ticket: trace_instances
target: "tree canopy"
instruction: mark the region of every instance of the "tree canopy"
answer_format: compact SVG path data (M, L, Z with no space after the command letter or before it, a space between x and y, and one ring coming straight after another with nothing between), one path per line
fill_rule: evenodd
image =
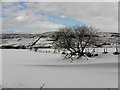
M79 26L67 26L60 28L59 29L54 38L55 42L54 40L54 45L55 43L56 47L62 48L68 50L72 55L72 53L76 53L78 54L78 58L84 55L84 51L86 47L88 47L93 46L99 42L99 38L98 31L96 31L96 29L90 26L87 26L83 25L85 26L81 26L77 25Z

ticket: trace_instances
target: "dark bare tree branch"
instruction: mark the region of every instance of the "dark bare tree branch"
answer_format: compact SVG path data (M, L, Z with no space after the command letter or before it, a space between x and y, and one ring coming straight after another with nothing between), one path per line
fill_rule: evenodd
M95 30L93 27L89 26L72 26L74 27L70 26L66 26L64 27L59 29L54 38L55 42L54 43L57 47L61 48L66 49L71 53L71 57L73 53L74 53L78 54L78 58L79 58L85 54L84 51L86 47L89 47L96 44L99 40L98 32L96 31Z

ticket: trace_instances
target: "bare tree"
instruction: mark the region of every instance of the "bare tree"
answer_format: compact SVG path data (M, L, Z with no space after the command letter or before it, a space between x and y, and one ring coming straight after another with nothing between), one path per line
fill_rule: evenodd
M86 47L89 47L95 45L99 40L98 34L94 29L93 27L89 26L72 26L74 27L70 26L66 26L64 27L59 29L54 38L55 42L54 40L54 43L57 47L65 49L69 51L70 53L69 57L71 58L73 54L74 56L75 54L79 57L77 57L78 60L81 56L85 56L86 58L85 54L88 54L84 52Z
M78 58L84 55L85 54L84 51L86 47L90 48L88 47L93 46L96 44L98 44L96 43L100 40L99 39L97 31L95 31L93 27L89 26L75 26L74 29L76 39L77 43L77 51L79 55Z

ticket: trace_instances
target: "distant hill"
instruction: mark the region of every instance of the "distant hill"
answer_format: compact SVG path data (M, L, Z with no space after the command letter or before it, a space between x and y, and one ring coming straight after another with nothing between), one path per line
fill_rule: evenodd
M20 38L32 38L36 36L37 35L31 34L2 34L1 33L0 38L5 39Z
M54 35L56 35L56 32L54 31L50 32L45 32L41 34L42 36L51 37Z
M2 32L2 34L0 34L0 38L5 39L18 38L31 38L43 36L44 37L54 37L52 36L56 35L57 32L55 31L51 31L53 32L46 32L39 34L33 34L23 33L25 34L19 33L17 33L13 32L15 33L11 32ZM100 33L104 36L108 36L106 35L113 37L120 37L120 33L112 32L104 32Z

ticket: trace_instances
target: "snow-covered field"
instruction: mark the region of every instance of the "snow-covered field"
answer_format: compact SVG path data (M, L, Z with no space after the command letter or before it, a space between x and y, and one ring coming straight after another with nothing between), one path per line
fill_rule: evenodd
M16 46L21 45L29 45L33 43L33 42L39 38L39 37L35 38L18 38L8 39L4 39L0 40L3 42L0 42L0 46L7 45L18 45ZM39 45L44 46L45 46L50 44L51 46L52 41L46 41L50 39L49 38L42 38L35 44L37 45L41 46Z
M109 53L105 55L102 54L103 49L100 48L96 51L99 51L99 56L95 58L91 58L88 60L87 61L84 57L78 60L76 60L72 63L70 63L70 60L63 60L60 54L58 53L43 53L26 50L4 49L2 51L2 75L3 75L2 79L3 79L2 83L2 87L17 88L40 88L45 82L45 86L43 88L89 88L117 88L118 86L118 57L119 56L111 54L116 50L114 48L110 48L108 49Z
M0 48L0 56L1 54L0 61L0 89L2 89L2 50Z

